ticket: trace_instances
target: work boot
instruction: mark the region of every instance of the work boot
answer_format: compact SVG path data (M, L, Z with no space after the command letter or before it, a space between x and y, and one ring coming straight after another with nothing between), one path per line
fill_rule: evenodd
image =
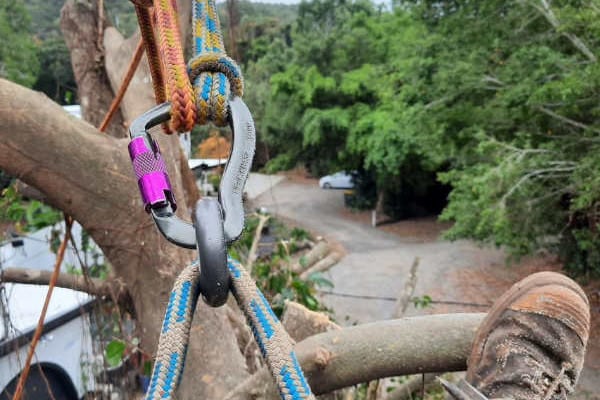
M468 363L467 377L456 385L442 382L452 396L459 400L488 399L537 400L564 400L573 390L583 365L585 351L589 333L590 318L589 303L583 291L575 282L560 273L542 272L534 274L515 284L495 302L476 333Z

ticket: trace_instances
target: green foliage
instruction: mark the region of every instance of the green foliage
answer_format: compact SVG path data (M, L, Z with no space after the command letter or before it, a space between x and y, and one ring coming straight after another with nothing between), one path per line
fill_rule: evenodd
M59 222L62 218L62 214L58 211L36 200L27 201L23 201L14 186L10 186L4 189L0 198L0 220L8 221L16 223L18 229L25 231L34 231L44 227L53 225Z
M113 340L105 347L105 357L106 361L110 367L116 367L120 365L123 361L123 360L127 346L126 343L120 340Z
M73 104L76 100L75 95L77 91L76 84L70 60L70 54L62 36L52 36L43 41L39 48L39 58L41 67L34 86L34 89L44 92L55 101L64 104Z
M505 247L515 258L544 248L561 255L571 273L600 273L600 242L598 208L600 201L600 178L598 153L600 68L596 58L600 51L600 9L591 3L568 1L551 3L548 12L527 2L510 1L464 2L412 1L394 2L394 12L384 12L363 1L317 0L300 4L297 19L289 33L289 41L280 42L270 50L262 45L254 65L265 65L271 79L266 85L264 75L256 75L262 86L261 97L271 88L254 117L260 121L260 133L273 158L267 170L285 169L303 163L314 175L341 169L369 171L378 193L383 193L384 210L396 219L438 210L445 206L448 188L453 189L441 218L455 222L446 236L453 239L468 238ZM558 28L550 22L549 12L558 20ZM261 64L266 59L274 65Z
M2 39L0 43L0 78L5 78L26 86L31 86L35 82L39 69L39 63L37 55L37 49L31 31L31 18L22 0L16 0L12 1L5 1L0 3L0 36Z
M424 295L420 297L415 297L411 298L411 300L416 308L425 308L431 305L432 299L429 295Z
M316 296L316 287L332 287L331 283L320 274L314 274L305 279L301 279L297 273L292 272L290 266L292 257L298 250L297 242L310 239L310 234L305 230L298 228L290 229L278 220L272 217L265 224L267 234L262 237L267 239L264 245L273 244L272 252L259 257L254 266L252 272L258 286L269 300L273 309L277 315L281 315L286 300L292 300L304 305L312 310L323 310L323 306L319 302ZM248 253L254 239L254 233L258 224L258 217L249 217L246 222L246 227L241 237L229 250L231 256L243 262L247 259Z

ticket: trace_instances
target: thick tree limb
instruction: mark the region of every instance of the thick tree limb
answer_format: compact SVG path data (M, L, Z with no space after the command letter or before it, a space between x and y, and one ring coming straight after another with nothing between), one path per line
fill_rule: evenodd
M142 337L142 346L149 354L155 351L165 306L175 273L195 256L195 252L178 248L168 243L161 237L144 211L127 151L128 140L116 139L100 133L89 124L70 116L58 105L43 95L0 78L0 168L42 191L47 197L47 202L73 216L93 238L112 265L114 274L125 283L132 297ZM190 374L188 389L205 398L222 398L228 389L248 376L243 359L235 344L235 338L223 309L213 309L199 302L197 311L201 318L196 318L191 334L188 361L182 386L186 386L186 376ZM177 138L164 135L155 135L167 164L176 199L184 199L177 160L180 154ZM185 207L181 207L183 218L187 218ZM183 393L180 398L192 398Z
M376 322L323 333L309 337L296 345L297 356L314 392L320 394L380 378L431 372L445 372L465 370L467 357L470 352L474 334L485 315L481 313L475 314L464 313L423 316ZM251 388L259 388L268 376L268 371L263 369L250 377L224 398L228 400L245 400L252 397L246 397Z
M67 288L85 292L92 295L101 297L106 296L115 296L118 301L123 299L127 294L126 289L123 283L117 279L112 279L104 280L96 278L92 278L86 279L84 276L61 273L58 277L56 284L57 287ZM48 285L52 271L48 270L40 270L16 267L14 268L4 268L0 276L0 282L6 282L42 285Z
M379 322L352 327L313 336L297 344L296 348L299 359L310 382L316 393L322 393L378 378L428 372L443 372L464 370L475 332L485 314L445 314L408 318Z
M81 105L84 119L95 126L99 126L113 99L114 95L104 68L104 51L98 39L99 29L105 27L105 22L98 13L98 9L91 0L83 0L79 1L67 0L61 11L60 25L67 45L71 54L71 62L78 87L78 98ZM116 137L122 137L127 133L122 125L123 121L121 114L117 112L107 132Z

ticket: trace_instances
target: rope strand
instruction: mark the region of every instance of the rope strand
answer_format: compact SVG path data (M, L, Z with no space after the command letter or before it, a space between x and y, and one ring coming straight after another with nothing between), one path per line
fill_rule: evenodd
M282 400L311 400L315 399L303 374L293 348L293 341L284 329L263 295L247 272L236 260L229 258L228 264L233 286L232 292L252 329L255 338L279 389ZM199 265L194 263L183 270L176 280L169 299L161 332L156 359L145 400L169 399L173 397L183 370L192 319L199 295L198 284L200 273Z

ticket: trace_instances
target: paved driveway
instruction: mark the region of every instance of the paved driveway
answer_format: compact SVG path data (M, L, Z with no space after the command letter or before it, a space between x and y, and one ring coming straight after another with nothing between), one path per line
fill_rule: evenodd
M478 265L482 262L503 264L503 254L499 251L480 248L467 241L450 242L437 240L419 244L411 237L401 237L344 217L343 191L320 189L314 181L300 183L285 180L257 198L254 203L268 208L273 213L289 218L313 232L322 235L330 241L339 243L345 249L345 257L325 274L335 285L335 293L393 298L399 296L402 292L415 256L420 258L415 296L430 295L434 300L449 301L461 301L460 295L449 275L455 269ZM394 318L395 301L379 299L365 299L323 294L323 302L335 311L335 317L340 324L347 325ZM428 307L427 312L455 311L447 305L442 306ZM422 313L411 305L406 314L411 315ZM480 307L469 311L483 311Z

